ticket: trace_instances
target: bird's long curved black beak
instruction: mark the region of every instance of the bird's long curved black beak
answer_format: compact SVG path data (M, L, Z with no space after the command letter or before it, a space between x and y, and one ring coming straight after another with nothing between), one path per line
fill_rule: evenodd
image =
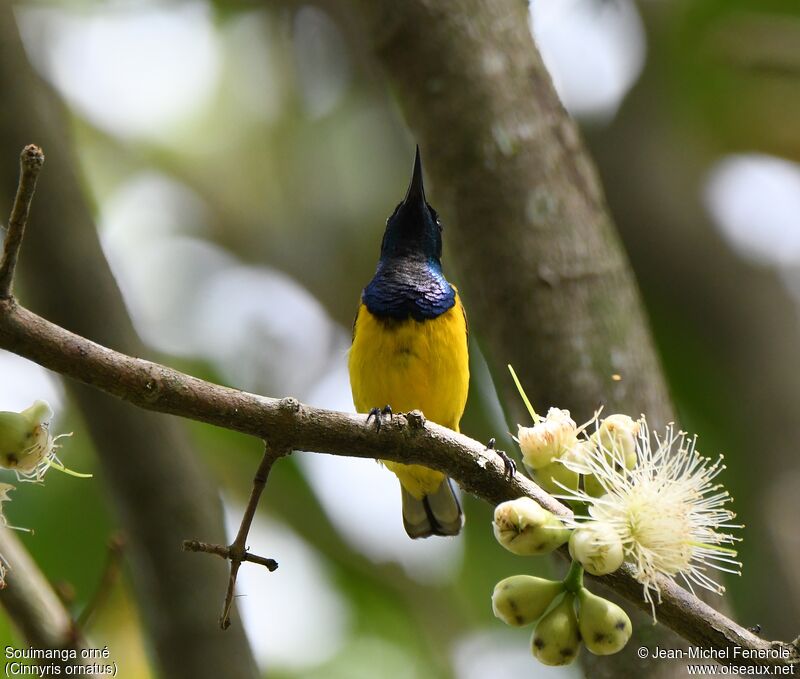
M415 204L420 204L424 205L426 203L423 183L422 166L419 147L417 144L412 177L405 197L403 203L406 207Z

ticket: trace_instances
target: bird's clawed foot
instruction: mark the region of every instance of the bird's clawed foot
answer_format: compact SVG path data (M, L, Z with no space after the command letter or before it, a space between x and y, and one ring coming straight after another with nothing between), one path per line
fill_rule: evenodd
M367 424L371 421L374 416L375 420L375 427L377 432L380 432L384 417L388 416L388 417L391 422L392 414L392 410L391 406L387 404L382 408L375 407L370 410L367 417Z
M508 456L506 452L495 448L496 442L495 438L491 438L486 447L487 450L491 450L499 456L503 462L505 474L509 479L513 478L516 473L516 462Z

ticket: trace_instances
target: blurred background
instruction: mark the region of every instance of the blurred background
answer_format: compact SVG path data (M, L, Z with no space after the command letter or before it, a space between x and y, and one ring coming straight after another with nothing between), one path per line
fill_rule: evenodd
M353 410L345 364L352 319L361 289L374 272L385 220L405 192L415 146L378 68L354 29L329 2L80 2L17 2L13 11L29 60L65 101L85 192L94 208L101 241L139 335L162 361L207 379L272 396L290 395L315 406ZM684 428L699 434L702 452L727 454L724 478L744 524L743 576L728 583L736 619L744 626L760 624L767 638L795 638L800 597L800 503L797 443L800 439L800 124L800 5L794 0L533 0L530 25L564 103L583 127L646 302ZM511 557L492 541L489 507L466 497L467 530L459 539L410 542L402 529L396 479L373 462L298 453L276 466L249 541L253 551L277 557L282 567L272 575L247 566L240 571L238 603L258 664L274 678L354 678L379 676L394 679L577 676L577 669L545 669L529 657L527 630L511 630L492 617L489 597L495 581L517 572L547 572L548 562ZM5 510L11 524L36 529L20 536L52 583L61 584L71 610L80 611L97 586L115 523L89 438L55 375L0 350L0 410L20 409L44 397L57 412L56 432L75 431L60 453L67 467L96 474L89 482L51 472L44 487L22 483ZM214 473L234 533L261 453L259 441L188 422L195 452ZM127 678L154 677L132 590L123 576L88 631L94 645L108 645ZM461 430L480 441L496 435L511 450L507 423L475 341L470 399ZM22 644L9 620L0 611L0 646ZM221 601L209 595L208 615L215 618Z

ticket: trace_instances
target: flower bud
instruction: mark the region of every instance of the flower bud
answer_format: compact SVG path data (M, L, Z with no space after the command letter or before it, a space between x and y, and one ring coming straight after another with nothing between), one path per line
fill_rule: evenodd
M594 474L586 474L584 477L584 489L587 494L592 497L597 498L601 497L606 494L606 490Z
M551 479L560 481L569 490L575 491L579 488L594 497L599 497L607 492L598 481L592 472L593 468L592 458L597 455L597 443L592 439L579 439L572 447L562 454L558 461L572 473L561 472L560 478L557 474L551 473ZM549 489L546 481L541 484L542 470L535 473L537 482L544 488L553 494L557 494L558 491ZM563 493L565 488L553 485Z
M579 475L562 464L561 460L555 460L555 461L533 472L534 479L538 485L548 493L555 495L565 492L564 485L567 489L575 491L578 487Z
M602 420L596 432L592 435L592 439L596 442L614 459L622 460L628 470L635 468L637 462L636 441L641 426L639 422L624 414L612 414Z
M47 402L42 400L37 400L28 408L19 413L28 420L33 425L48 425L54 416L53 410Z
M595 444L589 440L577 439L573 445L562 453L558 459L549 465L534 472L535 479L540 486L552 494L557 494L565 492L565 488L569 490L578 490L580 483L580 475L586 475L591 469L586 458L592 454Z
M570 532L555 515L543 508L530 498L523 497L502 503L495 508L493 528L496 539L504 547L515 554L525 556L549 553L569 540Z
M585 588L581 588L578 594L579 609L578 622L581 636L588 650L595 655L610 655L618 652L626 645L632 633L631 621L623 609L611 602L593 594Z
M542 618L536 626L532 639L532 653L542 664L554 666L570 664L578 654L580 643L580 635L577 618L574 609L575 594L567 592L563 597L560 603Z
M514 575L498 582L494 589L492 597L492 606L495 616L507 624L513 626L522 626L530 624L541 617L556 596L564 590L563 582L553 581L528 575Z
M21 413L1 411L0 414L0 456L4 456L10 453L17 453L27 447L28 443L28 437L31 431L32 427L26 418Z
M592 575L603 575L613 572L621 566L624 559L624 554L622 542L616 531L609 524L601 522L592 522L580 526L573 531L569 541L569 552L573 559L581 563L585 570Z
M52 449L53 441L48 429L49 420L52 416L52 411L44 401L38 401L29 408L20 413L10 412L0 412L0 466L26 474L31 473L49 454Z
M549 464L574 444L577 439L577 426L570 416L569 411L556 408L550 408L546 417L532 427L525 427L519 426L517 437L524 463L532 469L537 469Z

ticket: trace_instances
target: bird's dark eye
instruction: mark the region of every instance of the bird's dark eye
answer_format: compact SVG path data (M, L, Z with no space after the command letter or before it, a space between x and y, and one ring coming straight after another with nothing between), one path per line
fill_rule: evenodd
M443 227L443 226L435 209L434 209L429 205L428 204L428 208L432 217L434 220L440 231L442 231Z

